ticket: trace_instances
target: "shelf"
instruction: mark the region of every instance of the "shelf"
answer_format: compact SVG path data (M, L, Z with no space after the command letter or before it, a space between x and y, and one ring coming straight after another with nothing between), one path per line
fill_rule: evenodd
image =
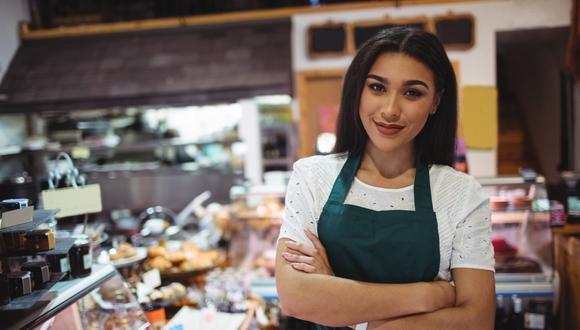
M530 279L528 275L527 281L509 282L497 281L496 286L496 295L501 295L510 296L515 294L519 296L548 297L554 296L556 290L554 284L543 274L533 274L534 278ZM268 279L259 279L251 281L251 292L256 295L266 300L277 300L278 297L274 278ZM508 275L519 275L517 274L505 274ZM523 276L525 274L519 274Z
M580 235L580 224L566 224L565 226L559 227L552 227L552 230L553 234L568 235Z
M541 176L534 177L536 178L532 180L527 180L520 176L510 176L508 177L503 177L481 178L476 178L479 183L483 186L506 185L532 184L537 183L541 184L545 183L545 177Z
M18 232L29 231L50 220L58 213L59 209L52 209L50 210L34 210L33 214L33 218L31 222L25 223L18 225L0 229L0 234L5 233Z
M263 162L263 166L284 166L291 167L292 165L292 160L288 158L264 158L262 162Z
M54 249L46 251L35 252L23 251L10 251L0 256L1 257L5 257L9 258L14 257L30 256L41 255L46 255L62 253L67 253L71 249L75 242L77 238L64 237L66 238L56 238L55 245L56 245Z
M35 290L30 294L20 297L13 299L9 304L0 306L0 315L8 315L8 313L12 313L20 311L29 311L35 307L42 306L46 305L48 303L43 303L43 301L50 301L51 298L53 298L54 294L49 294L50 289L61 280L63 279L66 274L64 273L51 273L51 280L42 287L42 288Z
M556 289L553 283L549 281L544 281L542 282L500 282L496 283L496 295L502 295L507 296L516 295L522 297L522 296L537 297L554 297L555 295Z
M524 283L541 283L550 282L552 278L552 275L550 275L550 272L538 273L497 273L496 271L495 276L496 283L513 283L517 282Z
M492 224L519 224L523 223L526 219L530 222L539 223L550 223L550 213L548 212L517 211L502 211L498 212L496 211L492 211Z
M277 293L276 285L274 278L266 278L262 279L256 279L251 281L250 288L252 294L256 295L267 301L274 301L279 299Z
M86 145L81 144L72 146L67 145L57 148L47 148L43 151L62 151L71 152L73 148L87 148L91 151L95 152L104 151L127 152L140 152L154 150L157 148L174 147L190 145L196 145L200 146L213 144L230 145L241 141L238 139L232 139L208 141L193 141L176 138L174 139L152 140L140 143L121 144L116 146L108 146Z
M48 290L47 297L50 300L42 300L37 303L41 307L36 309L18 312L10 312L10 321L6 316L2 316L2 328L9 330L14 329L33 328L41 324L55 315L76 301L81 297L98 287L104 282L115 274L116 270L111 264L106 265L94 265L91 274L87 277L58 282L52 288Z

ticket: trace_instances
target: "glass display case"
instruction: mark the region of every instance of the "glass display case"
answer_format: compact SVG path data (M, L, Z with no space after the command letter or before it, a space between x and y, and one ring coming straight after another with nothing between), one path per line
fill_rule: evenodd
M129 290L122 277L111 264L107 265L94 265L91 275L82 278L60 281L51 288L43 301L39 301L33 308L25 310L20 309L16 306L4 305L0 315L3 329L105 329L109 330L132 329L146 329L150 327L144 312L134 296Z
M494 248L496 264L496 329L515 329L519 327L533 329L550 329L554 327L554 320L558 291L558 275L555 269L550 214L550 204L545 186L545 179L539 175L530 177L505 177L478 179L485 191L489 194L492 213L492 241Z
M282 213L284 208L285 182L275 185L253 186L246 187L242 186L233 186L230 192L232 203L231 215L232 221L232 231L229 256L231 265L244 268L264 267L273 274L276 245L277 239L282 221Z

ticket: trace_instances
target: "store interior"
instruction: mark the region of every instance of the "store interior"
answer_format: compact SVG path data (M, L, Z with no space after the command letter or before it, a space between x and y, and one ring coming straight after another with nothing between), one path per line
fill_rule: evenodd
M294 319L283 314L274 277L276 246L284 208L286 187L297 159L332 153L342 80L359 45L383 26L412 25L436 34L443 42L458 79L459 123L455 168L475 177L489 196L492 213L492 241L495 254L496 308L495 329L580 329L580 132L580 3L576 0L499 0L267 1L170 1L138 0L116 4L110 1L80 0L70 1L0 0L0 328L10 329L299 329Z

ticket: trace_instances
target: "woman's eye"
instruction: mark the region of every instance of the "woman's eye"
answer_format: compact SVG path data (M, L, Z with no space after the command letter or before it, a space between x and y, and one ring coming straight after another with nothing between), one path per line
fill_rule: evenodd
M385 91L385 87L383 85L374 83L372 84L370 84L369 87L372 91L377 92L383 92Z
M414 90L408 90L404 93L407 97L408 96L416 98L419 97L423 95L420 91Z

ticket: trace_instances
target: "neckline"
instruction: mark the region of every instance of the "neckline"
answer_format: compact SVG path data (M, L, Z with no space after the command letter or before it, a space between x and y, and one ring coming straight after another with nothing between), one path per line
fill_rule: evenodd
M389 192L400 192L412 190L414 186L414 184L409 185L399 188L388 188L376 186L366 183L357 177L355 175L354 179L357 183L367 188L378 191Z
M343 166L333 186L328 200L341 204L343 204L351 187L351 186L356 179L356 173L359 167L361 159L361 155L359 155L349 157ZM415 208L416 211L433 211L430 187L430 170L425 164L417 164L415 169L417 169L413 185L413 189Z
M399 188L388 188L377 186L372 185L365 182L358 178L355 173L354 179L357 183L363 186L374 190L388 192L401 192L405 191L412 190L415 184L415 182L412 184ZM428 167L428 170L430 177L435 167L435 166L432 165Z

